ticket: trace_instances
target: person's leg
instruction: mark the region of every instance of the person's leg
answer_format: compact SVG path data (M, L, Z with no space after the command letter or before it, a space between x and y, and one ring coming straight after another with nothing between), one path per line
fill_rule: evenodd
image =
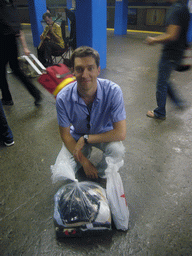
M2 96L3 104L7 102L8 103L12 102L11 106L13 104L12 99L11 92L10 94L9 87L7 82L6 73L6 66L8 62L8 53L9 49L10 41L8 36L1 36L0 39L0 57L1 61L0 70L0 75L1 79L0 88L2 92ZM11 48L10 51L12 51Z
M44 53L44 57L47 63L52 64L52 60L51 56L52 50L52 43L47 41L45 43L44 41L44 46L45 50Z
M159 63L159 67L157 84L156 91L156 96L157 106L158 106L154 111L155 116L160 117L165 117L166 115L166 111L165 107L166 105L166 101L168 89L170 87L169 80L171 73L173 67L171 61L167 59L162 56L162 57Z
M102 160L98 163L96 167L98 171L98 174L101 178L104 177L106 168L107 168L106 157L110 157L115 161L113 162L118 162L122 161L124 156L125 150L125 148L122 142L120 142L122 141L118 142L102 143L92 145L94 146L102 151L103 151L103 155Z
M170 81L168 84L168 89L167 91L168 95L175 105L182 108L183 107L185 106L185 103L178 94L176 90L175 91L174 86ZM178 64L180 62L175 62L177 61L173 62L173 68L175 68Z
M3 108L1 100L0 101L0 136L1 138L0 139L6 144L4 145L10 146L14 144L12 131L11 130L7 122L7 121Z
M44 46L42 45L40 49L37 48L37 53L39 61L44 65L46 64L46 60L44 56L45 56L44 50Z
M39 103L41 100L41 94L39 90L31 83L30 79L26 77L24 73L21 71L18 60L18 51L17 42L15 36L12 36L12 49L11 53L13 54L9 54L9 63L11 68L14 72L14 74L23 84L30 94L34 97L35 101L35 105L39 105Z
M52 166L53 178L54 182L63 178L67 176L68 179L73 179L75 176L76 172L80 169L81 165L75 160L73 156L68 150L63 143L62 148L59 153L56 160L55 164ZM90 145L86 145L83 149L82 151L85 156L89 158L89 157L91 153L91 147Z
M50 42L46 42L45 45L45 59L46 59L48 63L53 64L52 57L52 56L57 55L59 56L61 52L62 55L63 48L62 48L58 45L54 43Z
M175 89L173 88L173 84L170 82L168 85L168 92L167 90L168 95L172 101L173 101L175 105L179 107L183 107L184 103L185 102L181 99L180 98L177 93Z

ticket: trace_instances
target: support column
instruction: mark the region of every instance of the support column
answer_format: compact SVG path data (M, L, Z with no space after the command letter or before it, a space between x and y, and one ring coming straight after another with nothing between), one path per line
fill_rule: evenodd
M192 43L192 0L189 0L188 2L188 6L190 14L190 24L189 25L187 39L188 43Z
M115 7L115 19L114 30L114 34L119 35L123 35L127 34L127 26L128 8L128 0L116 0Z
M43 31L43 27L41 23L42 19L42 15L47 11L46 4L46 0L40 0L42 1L36 0L28 0L29 7L29 11L31 27L33 37L33 41L34 47L38 47L38 46L40 42L40 35L41 35Z
M70 9L68 10L73 9L75 10L76 8L76 4L75 0L67 0L67 9ZM71 30L70 25L70 21L69 18L67 24L68 22L68 30L70 31Z
M76 0L76 19L77 47L84 45L89 46L93 48L99 52L101 60L100 63L101 69L106 68L106 64L107 34L107 0Z

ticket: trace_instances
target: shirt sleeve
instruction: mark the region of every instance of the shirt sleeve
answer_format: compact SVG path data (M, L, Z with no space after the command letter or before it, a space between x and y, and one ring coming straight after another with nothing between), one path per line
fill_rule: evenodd
M59 126L64 127L70 127L70 122L67 111L66 112L66 107L64 103L64 101L61 97L57 96L56 101L56 102L57 118Z
M126 113L124 104L123 95L121 88L117 85L116 85L114 89L112 98L111 107L111 114L112 122L118 122L126 119Z
M55 26L55 31L54 32L61 38L62 38L62 34L61 27L59 26Z
M180 18L181 12L181 8L175 8L175 10L172 14L170 18L169 26L170 25L176 25L181 26L182 25L181 22Z
M64 40L63 40L61 27L59 25L55 24L54 28L54 32L58 37L59 35L60 40L59 38L59 41L55 40L56 43L60 45L60 47L64 48Z

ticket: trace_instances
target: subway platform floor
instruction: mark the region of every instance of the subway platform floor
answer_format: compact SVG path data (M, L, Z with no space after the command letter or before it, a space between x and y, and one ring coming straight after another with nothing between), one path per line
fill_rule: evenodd
M129 230L125 232L114 230L105 237L68 238L61 241L56 240L53 221L54 195L61 186L62 181L52 185L50 166L54 163L62 145L58 129L54 97L50 94L34 79L34 82L43 94L42 106L38 108L34 106L34 100L12 73L7 76L14 102L13 106L4 106L8 122L14 134L15 145L9 148L0 145L1 194L0 199L0 222L1 226L0 255L28 256L41 255L51 256L68 255L85 256L89 255L114 256L118 255L125 256L131 255L136 256L187 256L192 255L192 127L192 106L182 112L177 110L168 99L167 104L167 117L165 121L154 120L146 117L147 111L156 108L155 87L157 76L157 66L161 50L161 45L149 46L144 43L145 37L149 34L128 32L126 36L115 36L113 31L107 31L107 68L101 71L100 77L109 79L119 84L123 91L127 117L127 137L124 143L126 149L124 165L120 170L130 214ZM181 73L174 71L172 77L178 90L184 99L191 103L192 95L192 70ZM26 28L25 33L29 49L36 54L36 50L33 46L31 30ZM191 58L184 61L190 62Z

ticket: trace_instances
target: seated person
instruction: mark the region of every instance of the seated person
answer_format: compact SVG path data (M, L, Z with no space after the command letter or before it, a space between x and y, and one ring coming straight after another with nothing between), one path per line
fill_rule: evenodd
M61 27L51 19L53 18L49 12L47 12L43 14L43 18L47 25L44 30L40 37L41 41L39 46L38 49L38 58L42 64L46 67L53 65L51 56L58 53L63 51L64 47L65 47L63 37L62 39L62 34Z
M71 56L71 61L76 81L71 83L62 89L58 94L56 98L56 104L57 114L61 138L64 144L62 149L59 155L65 163L67 168L72 170L75 172L82 166L88 179L96 179L104 177L106 167L107 169L106 157L109 156L113 158L114 162L121 161L124 155L124 147L122 141L125 140L126 134L126 115L123 98L123 94L120 86L109 80L97 78L100 73L100 54L91 47L83 46L76 49ZM92 148L93 147L100 149L103 153L103 158L95 167L89 159Z

